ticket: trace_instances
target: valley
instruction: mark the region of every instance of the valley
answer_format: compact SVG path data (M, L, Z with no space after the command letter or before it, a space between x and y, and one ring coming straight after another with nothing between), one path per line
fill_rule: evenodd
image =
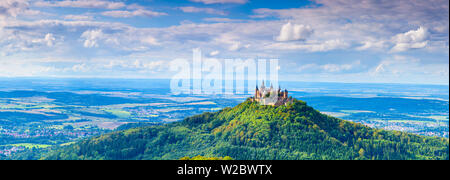
M81 81L76 79L36 80L23 79L14 81L14 89L6 80L0 81L0 156L7 157L15 153L27 150L44 149L54 146L64 146L89 137L97 136L117 130L125 130L130 128L165 124L180 121L187 117L207 112L215 112L227 107L233 107L242 102L251 95L216 95L212 96L190 95L172 95L166 87L168 81L160 80L137 80L125 82L121 80L100 80L90 79ZM360 87L368 86L359 84L357 88L337 83L332 84L314 83L300 83L284 82L285 86L295 90L289 92L293 97L306 101L311 106L325 114L347 120L364 124L370 127L409 132L421 135L448 138L448 89L432 86L428 87L401 88L404 93L393 91L389 94L380 91L376 93ZM431 92L426 95L422 92Z

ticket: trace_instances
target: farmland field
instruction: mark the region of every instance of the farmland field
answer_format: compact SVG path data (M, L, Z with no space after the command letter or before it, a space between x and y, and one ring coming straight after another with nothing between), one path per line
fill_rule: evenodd
M119 129L126 129L139 126L148 126L182 120L186 117L204 112L210 112L237 105L252 94L232 95L214 95L210 96L192 95L171 95L167 80L133 80L127 83L120 80L108 80L86 79L80 84L78 79L15 79L12 87L10 81L0 79L0 155L6 156L26 149L41 148L47 148L56 145L66 145L87 137L95 136ZM324 113L344 119L365 124L372 127L404 131L430 136L448 137L448 107L448 86L432 86L388 85L394 87L388 87L379 84L377 93L370 91L376 85L327 83L299 83L283 82L282 86L292 90L290 95L305 102ZM382 88L390 88L389 93ZM429 93L423 95L424 89Z

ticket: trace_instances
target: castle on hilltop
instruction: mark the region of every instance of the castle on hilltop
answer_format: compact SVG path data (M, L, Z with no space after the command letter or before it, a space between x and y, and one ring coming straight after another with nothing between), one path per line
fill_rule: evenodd
M252 101L254 101L258 102L262 105L270 105L275 106L284 105L288 103L288 102L292 102L292 97L288 97L288 91L285 89L283 92L280 87L276 90L274 89L272 83L269 88L265 87L264 81L263 80L261 87L256 86L254 97L252 97Z

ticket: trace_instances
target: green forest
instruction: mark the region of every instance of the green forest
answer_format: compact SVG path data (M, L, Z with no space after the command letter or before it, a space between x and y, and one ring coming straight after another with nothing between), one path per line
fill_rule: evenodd
M361 124L340 119L323 114L309 106L304 101L294 100L291 104L280 106L264 106L248 100L232 108L226 108L214 113L209 112L187 118L182 121L166 124L135 128L111 133L88 139L69 145L56 147L49 150L17 154L14 159L179 159L193 157L227 157L227 159L244 160L327 160L382 160L405 159L449 159L449 138L428 137L397 131L389 131L371 128Z

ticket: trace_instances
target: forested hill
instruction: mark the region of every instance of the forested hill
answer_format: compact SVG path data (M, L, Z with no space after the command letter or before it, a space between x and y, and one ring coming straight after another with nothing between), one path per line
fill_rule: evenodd
M85 140L71 145L65 146L41 155L41 159L179 159L186 156L193 157L199 155L207 157L222 157L229 156L234 159L374 159L449 159L449 140L445 138L427 137L402 132L377 129L332 117L322 114L302 101L296 100L287 106L262 106L248 100L233 108L227 108L214 113L206 113L187 118L183 121L164 125L136 128L116 132Z

